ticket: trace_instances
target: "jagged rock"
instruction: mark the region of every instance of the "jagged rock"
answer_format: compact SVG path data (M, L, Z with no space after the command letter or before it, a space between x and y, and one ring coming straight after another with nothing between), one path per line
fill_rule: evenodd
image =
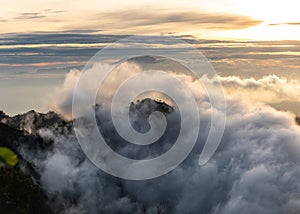
M53 112L49 112L45 114L38 113L34 111L30 111L24 114L13 116L15 117L10 117L0 110L0 146L4 146L10 148L17 154L19 161L17 165L13 168L0 168L0 210L6 213L54 213L50 208L48 200L39 184L40 176L35 167L32 163L28 162L22 154L23 148L33 156L39 153L39 158L43 159L42 155L46 158L48 152L50 152L52 147L53 141L42 138L39 134L39 130L44 129L50 129L54 132L65 134L72 132L72 123L64 120L60 116Z
M56 112L51 111L45 114L36 112L33 110L23 114L19 114L15 116L11 117L5 115L2 111L3 115L1 119L1 111L0 114L0 122L1 122L8 125L13 128L27 132L27 133L36 135L38 134L38 130L43 129L50 129L55 132L63 134L72 132L72 123L73 122L64 120L62 117L55 113Z
M138 100L136 103L132 102L130 106L130 111L137 112L141 114L150 114L154 111L159 111L166 114L171 113L174 111L174 107L173 107L162 101L155 100L148 98L147 98L140 101Z
M138 131L142 133L143 133L147 132L150 128L150 126L148 122L148 119L151 113L158 111L162 113L167 117L174 111L174 107L171 106L164 102L155 100L148 98L144 99L140 101L139 99L136 103L132 102L129 109L129 116L132 126Z
M49 112L45 114L32 111L11 117L0 111L0 146L5 146L11 148L18 156L19 162L15 168L0 168L0 210L6 213L54 213L50 209L57 211L62 209L63 205L59 204L52 200L51 196L47 197L40 186L40 169L33 164L28 157L23 156L25 150L31 157L38 156L39 161L43 161L47 158L47 154L51 153L53 142L42 135L40 131L49 129L54 135L69 136L74 136L73 129L73 122L64 120L63 118L54 112ZM153 111L159 111L168 116L173 112L175 108L163 102L147 98L130 105L130 114L135 114L139 119L139 123L143 122L147 123L147 118ZM66 196L70 201L71 204L75 204L76 196ZM96 112L101 110L101 105L95 105Z
M300 125L300 117L296 117L295 120L298 125Z

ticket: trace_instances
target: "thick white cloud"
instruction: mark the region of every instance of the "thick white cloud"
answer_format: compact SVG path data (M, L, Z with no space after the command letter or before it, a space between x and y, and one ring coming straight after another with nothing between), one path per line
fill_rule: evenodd
M227 123L220 147L211 160L204 166L198 166L199 153L203 145L209 125L209 118L210 106L206 96L202 90L197 92L197 88L191 78L181 76L182 80L189 84L190 88L197 94L200 108L201 130L197 145L186 161L173 171L162 177L146 181L128 181L114 178L95 168L83 155L74 138L51 135L47 132L41 132L42 136L52 138L55 142L54 152L44 161L35 163L42 168L42 186L51 194L67 203L67 194L76 195L77 204L72 206L66 206L67 210L71 212L75 210L84 213L141 213L140 207L145 206L152 213L156 213L156 209L161 203L164 213L214 213L218 214L245 213L273 213L297 213L300 208L300 187L299 183L300 175L300 127L295 124L293 113L278 111L262 102L271 102L275 99L297 99L298 87L297 82L290 82L272 75L258 80L233 77L220 77L226 91L227 111ZM70 97L72 97L72 90L80 72L75 70L68 75L62 91L60 91L60 102L70 107ZM114 136L115 132L111 131L112 123L104 123L106 132ZM124 152L130 154L131 147L125 145ZM115 145L124 142L114 141ZM56 184L57 180L61 180L60 185ZM204 77L204 81L212 81Z
M252 101L256 101L267 103L277 103L283 101L299 101L300 97L300 82L296 80L289 80L285 78L281 78L275 75L269 75L259 79L250 78L242 79L240 77L234 76L224 77L220 77L220 79L224 89L230 94L238 94L244 97L246 97Z
M247 78L243 79L237 76L231 76L223 77L219 76L215 79L210 80L205 77L203 77L201 81L205 82L206 81L213 82L219 79L227 97L241 97L251 103L277 104L278 103L285 102L300 103L300 82L296 80L289 80L285 78L281 78L275 75L269 75L259 79ZM45 107L50 108L63 115L67 118L71 118L73 92L81 73L79 70L73 69L66 76L63 86L56 89L56 91L49 93L45 102ZM204 91L201 85L197 82L193 82L189 76L177 74L173 74L174 77L178 78L186 84L188 84L192 91L201 99ZM112 96L113 89L116 89L123 81L126 76L119 71L118 75L115 75L113 79L104 87L101 88L105 90L106 98ZM132 72L138 72L139 68L135 65L127 63L120 70L124 71L124 70ZM92 72L88 80L93 82L97 79ZM86 85L85 91L90 91L90 85ZM99 65L106 68L110 65ZM288 105L283 109L290 109ZM290 111L292 111L292 107Z

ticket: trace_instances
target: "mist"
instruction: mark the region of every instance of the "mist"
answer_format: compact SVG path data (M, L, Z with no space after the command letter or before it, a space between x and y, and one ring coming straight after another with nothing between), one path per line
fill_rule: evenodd
M41 129L38 134L46 139L51 139L55 142L52 151L47 153L47 158L36 158L32 161L37 167L41 176L41 183L48 196L58 203L63 204L65 213L160 213L216 213L220 214L231 213L296 213L300 208L300 187L298 183L300 176L300 129L295 122L295 115L290 112L279 111L269 106L267 102L263 103L247 97L247 89L259 88L263 90L264 81L259 80L257 85L255 80L239 79L223 80L225 88L237 83L241 89L238 94L230 93L226 94L227 110L225 131L220 146L214 156L203 166L198 165L199 154L203 148L210 124L210 117L211 107L208 103L207 95L196 87L193 79L183 75L179 77L198 95L197 104L200 110L201 126L196 146L186 160L178 167L169 173L158 178L142 181L133 181L117 178L107 174L95 166L86 158L73 134L58 134L50 129ZM96 110L99 128L103 132L111 147L122 155L137 158L150 158L159 155L172 146L178 130L178 113L175 107L171 113L166 114L168 121L168 128L158 143L145 149L128 144L116 133L105 103L99 103L101 108ZM70 113L72 90L80 72L73 69L67 76L61 91L56 107L61 108L57 111L67 114ZM144 119L158 107L152 105L143 112L139 112L139 118L135 118L134 128L147 130ZM268 81L273 78L279 80L271 82L280 84L282 88L289 86L283 83L276 77L272 76L264 78ZM134 68L138 69L135 65L128 65L134 73ZM203 81L211 81L207 77L203 77Z

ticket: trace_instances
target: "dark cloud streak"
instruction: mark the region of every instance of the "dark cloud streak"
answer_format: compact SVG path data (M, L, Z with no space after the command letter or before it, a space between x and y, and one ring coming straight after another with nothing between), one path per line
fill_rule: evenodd
M300 25L300 22L288 22L284 23L275 23L269 24L269 26L273 26L284 25Z
M84 65L87 61L103 47L131 35L120 35L98 34L99 30L93 30L79 29L77 30L46 32L37 32L18 34L19 33L2 34L0 38L0 72L5 72L10 69L24 69L21 66L27 67L32 66L41 68L69 66L68 62L83 62L79 65ZM300 52L300 41L233 41L211 40L202 40L185 34L183 37L177 36L191 44L204 54L211 62L217 71L225 75L236 75L249 78L252 77L260 78L265 75L274 74L281 76L296 78L300 79L299 68L300 70L299 57L291 52ZM62 46L67 43L71 46ZM179 52L184 50L177 48ZM63 63L57 66L57 62ZM162 49L167 47L158 47Z
M17 20L33 20L35 19L40 20L38 19L43 19L51 17L56 14L61 13L68 12L64 10L58 10L46 9L41 12L25 12L19 13L17 17L14 18Z
M41 13L20 13L19 16L18 15L15 19L27 20L30 19L28 20L33 19L39 19L46 18L46 16Z

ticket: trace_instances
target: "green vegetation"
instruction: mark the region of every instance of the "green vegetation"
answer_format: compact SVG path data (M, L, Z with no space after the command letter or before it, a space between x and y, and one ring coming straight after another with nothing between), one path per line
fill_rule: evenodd
M13 151L6 147L0 147L0 167L3 166L8 166L12 167L16 165L18 163L18 159L16 154Z

